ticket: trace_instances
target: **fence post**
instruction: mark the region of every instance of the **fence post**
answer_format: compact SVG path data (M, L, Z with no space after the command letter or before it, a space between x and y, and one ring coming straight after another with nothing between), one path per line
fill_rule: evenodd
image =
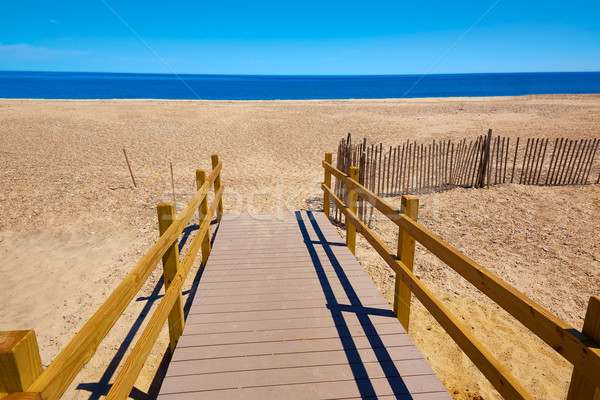
M355 254L356 238L356 228L347 217L346 222L346 242L348 247L354 255ZM358 196L356 190L349 188L348 193L348 208L356 217L357 213L357 202ZM358 183L359 177L359 168L355 167L350 167L350 179Z
M26 392L28 389L43 371L39 350L35 334L33 330L25 330L21 331L6 331L0 332L0 393Z
M210 236L210 229L207 231L205 236L202 240L202 269L206 266L207 261L211 251ZM207 196L205 195L202 201L198 210L199 216L199 229L202 224L208 213L208 207ZM199 190L206 181L206 170L196 170L196 174L197 190Z
M182 295L180 292L177 300L176 300L168 317L169 327L170 344L171 352L173 352L179 338L183 331L184 325L184 319ZM176 240L164 254L162 258L163 266L163 271L165 290L168 289L179 268L179 257L178 240ZM159 223L159 230L161 237L175 219L175 207L174 203L168 202L160 202L157 207Z
M408 333L409 329L411 292L407 285L396 275L395 282L395 289L393 311L396 316ZM397 257L413 272L413 267L415 247L415 239L399 228ZM418 197L406 195L401 198L401 212L416 222L418 218L418 207L419 201Z
M217 213L217 221L220 221L223 214L223 208L222 197L219 201ZM221 186L221 182L220 171L214 182L214 189L215 193L217 193ZM212 168L215 169L219 162L219 159L218 154L213 154L212 156L211 154Z
M596 400L600 399L600 389L599 382L591 382L585 378L583 374L575 366L573 373L568 393L567 400ZM588 306L582 332L591 338L595 343L596 348L600 342L600 297L591 297Z
M330 213L330 198L329 194L326 190L324 193L324 200L323 207L324 213L329 220ZM324 177L324 183L327 187L331 189L331 173L325 168ZM331 165L332 161L332 153L325 153L325 162Z

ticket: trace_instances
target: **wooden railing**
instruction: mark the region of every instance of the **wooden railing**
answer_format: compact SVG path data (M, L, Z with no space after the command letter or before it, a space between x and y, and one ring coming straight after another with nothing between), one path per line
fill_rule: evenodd
M410 304L411 292L418 299L473 362L504 398L511 399L532 399L531 395L459 321L412 272L415 240L421 244L514 317L573 365L574 369L568 395L568 400L600 400L600 297L591 297L582 332L575 329L474 261L441 239L417 222L418 199L413 196L402 196L402 209L397 209L358 183L358 168L352 166L349 176L332 166L332 153L327 153L322 164L325 171L324 196L324 211L328 216L331 200L346 218L347 243L353 253L356 232L361 233L396 274L394 312L407 331L409 327ZM364 199L399 227L397 254L392 252L357 216L357 197ZM348 188L348 199L346 204L336 196L331 186L331 175Z
M220 179L222 164L214 154L211 158L213 170L207 178L205 170L196 170L197 192L179 215L175 216L174 203L159 203L158 210L160 238L156 242L116 289L44 371L42 367L34 331L22 331L0 332L0 399L31 399L54 400L59 399L81 369L91 358L104 338L140 289L158 262L162 257L165 287L165 294L122 368L106 398L126 400L166 320L169 321L170 350L174 349L184 327L184 317L182 303L182 287L198 252L202 247L202 263L205 264L210 252L210 224L214 213L219 221L223 212L222 195L224 189ZM199 214L199 228L180 265L179 261L178 238L197 210ZM214 185L215 196L212 204L208 207L207 194Z

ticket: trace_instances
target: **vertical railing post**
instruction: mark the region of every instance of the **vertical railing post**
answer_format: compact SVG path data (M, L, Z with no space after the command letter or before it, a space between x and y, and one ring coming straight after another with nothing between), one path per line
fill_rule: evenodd
M395 282L395 289L393 310L396 316L408 333L409 328L411 292L407 285L396 275ZM398 244L397 257L413 272L413 268L415 247L415 240L410 235L400 228L398 238ZM416 222L418 218L418 197L406 195L401 198L401 212Z
M330 199L329 192L325 191L324 194L324 200L323 207L324 213L329 220L330 213ZM331 173L325 168L324 177L324 184L331 190ZM332 161L332 153L325 153L325 162L331 165Z
M33 383L43 371L39 350L35 334L33 330L25 330L21 331L8 331L0 332L0 393L26 392Z
M222 197L219 201L218 205L217 216L217 221L220 221L223 214L223 208ZM215 193L217 193L221 186L221 182L220 171L214 182L214 189ZM218 154L213 154L212 156L211 154L212 168L215 169L219 162L219 159Z
M356 240L356 227L352 224L348 218L346 220L346 242L348 247L354 255L355 254ZM348 207L351 212L357 217L357 204L358 196L356 190L348 187ZM359 168L355 167L350 167L350 179L358 183L359 177Z
M178 298L174 304L168 318L169 328L170 344L171 352L174 351L177 342L183 331L184 325L184 319L182 295L180 292ZM167 291L179 268L179 255L178 240L176 240L167 250L162 257L164 282ZM171 225L175 219L175 207L174 203L168 202L160 202L157 207L159 223L159 230L161 237Z
M575 367L573 373L568 393L567 400L595 400L600 399L600 389L599 382L591 382L585 378L579 368ZM582 332L588 336L594 341L597 347L600 342L600 297L591 297L589 302L588 307L584 321Z
M207 231L205 236L202 240L202 268L206 267L206 263L210 254L211 249L210 244L210 229ZM202 224L208 213L208 207L207 196L205 195L202 201L198 210L199 216L199 229ZM197 190L199 190L206 181L206 170L196 170L196 174Z

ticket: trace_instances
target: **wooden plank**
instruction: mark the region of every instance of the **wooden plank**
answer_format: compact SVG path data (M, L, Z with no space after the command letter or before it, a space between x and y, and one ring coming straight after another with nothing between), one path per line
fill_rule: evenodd
M354 259L347 270L349 250L341 245L343 241L321 213L302 213L281 221L271 220L272 227L263 229L302 243L309 253L294 250L301 259L311 261L313 265L290 264L281 269L276 262L263 264L258 257L254 272L260 278L240 287L227 274L214 293L204 278L228 271L223 261L234 254L220 256L218 251L232 250L247 238L247 230L223 229L230 234L222 239L217 232L214 247L194 300L183 336L179 340L158 399L181 398L256 398L274 393L277 398L305 398L308 392L312 398L367 397L371 394L415 398L422 394L448 400L449 396L397 320L386 302ZM263 247L263 259L272 259L283 254L276 244L271 248ZM284 287L265 277L275 274L285 276L284 269L288 272ZM249 262L244 270L232 270L235 276L252 276ZM294 274L310 271L314 277L309 280L294 278ZM239 221L224 218L221 223L233 227ZM279 225L295 226L300 236L292 230L275 228ZM213 259L220 259L217 270L213 272ZM353 213L355 220L346 220L353 224L360 220ZM321 385L324 376L328 385ZM297 260L293 254L288 260ZM228 245L218 243L223 239Z
M541 162L539 167L539 171L537 175L537 178L535 178L535 183L536 185L540 183L539 182L543 167L546 153L548 145L549 139L547 139L545 140L544 149L542 155ZM536 168L537 170L537 166L536 164Z

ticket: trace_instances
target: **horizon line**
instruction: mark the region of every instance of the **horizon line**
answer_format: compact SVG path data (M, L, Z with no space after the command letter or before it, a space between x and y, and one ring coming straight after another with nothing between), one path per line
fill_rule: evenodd
M432 73L426 74L422 73L392 74L253 74L241 73L229 74L207 73L179 73L175 74L168 72L130 72L108 71L74 71L52 70L0 70L0 73L38 73L93 74L119 74L142 75L197 76L240 76L273 77L392 77L397 76L410 77L452 75L488 75L495 74L499 75L508 74L557 74L580 73L600 73L600 70L566 71L523 71L501 72L462 72Z

